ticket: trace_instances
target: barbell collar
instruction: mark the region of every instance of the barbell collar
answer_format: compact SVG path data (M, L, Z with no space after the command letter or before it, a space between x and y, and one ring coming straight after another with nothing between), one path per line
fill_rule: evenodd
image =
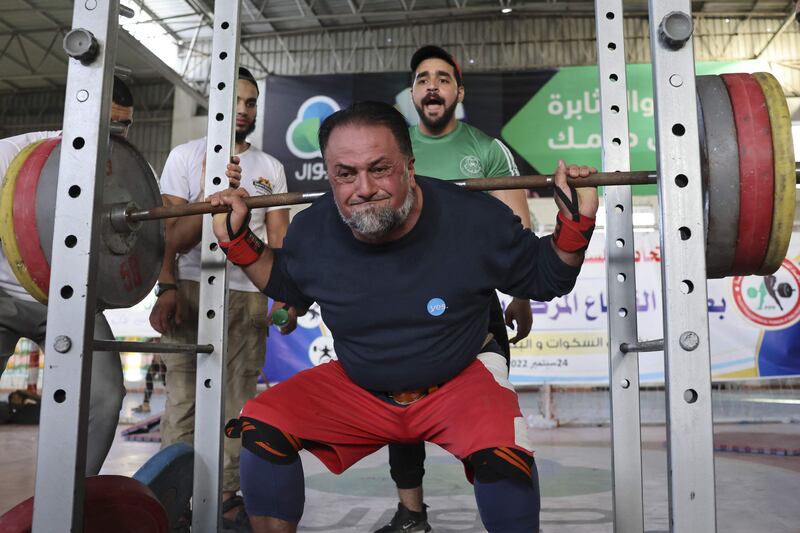
M117 233L130 233L138 230L141 226L142 222L130 218L129 213L135 212L139 211L138 206L134 201L129 202L112 204L109 211L109 218L111 226Z

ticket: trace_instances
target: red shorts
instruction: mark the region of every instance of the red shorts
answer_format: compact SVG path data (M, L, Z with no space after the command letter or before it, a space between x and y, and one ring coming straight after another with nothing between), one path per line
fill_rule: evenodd
M352 382L336 360L301 372L248 401L242 411L242 416L262 421L302 439L304 447L320 459L332 473L339 474L358 461L389 443L413 443L423 441L435 443L462 460L478 450L497 447L510 447L532 454L532 448L516 394L507 378L506 360L500 355L488 352L482 354L462 372L435 391L406 407L392 405Z

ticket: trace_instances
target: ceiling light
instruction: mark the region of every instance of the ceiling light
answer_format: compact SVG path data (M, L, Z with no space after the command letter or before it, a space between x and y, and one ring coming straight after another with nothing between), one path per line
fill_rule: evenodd
M506 14L510 13L512 12L512 8L508 7L501 9L501 13Z

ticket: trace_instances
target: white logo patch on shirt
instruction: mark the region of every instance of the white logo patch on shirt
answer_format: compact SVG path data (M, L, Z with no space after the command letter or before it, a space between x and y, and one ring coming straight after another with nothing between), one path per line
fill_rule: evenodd
M252 180L254 187L264 195L269 195L273 193L273 189L272 184L269 179L264 177L260 177L257 179Z
M483 175L483 171L481 163L478 157L471 155L463 157L460 163L460 169L464 175L474 177L480 177Z

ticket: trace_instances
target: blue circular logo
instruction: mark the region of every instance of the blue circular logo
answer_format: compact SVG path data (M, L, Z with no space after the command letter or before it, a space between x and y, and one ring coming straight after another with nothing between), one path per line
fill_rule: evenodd
M432 298L427 304L427 310L430 315L435 316L440 316L445 312L446 308L446 304L443 299L439 298Z

